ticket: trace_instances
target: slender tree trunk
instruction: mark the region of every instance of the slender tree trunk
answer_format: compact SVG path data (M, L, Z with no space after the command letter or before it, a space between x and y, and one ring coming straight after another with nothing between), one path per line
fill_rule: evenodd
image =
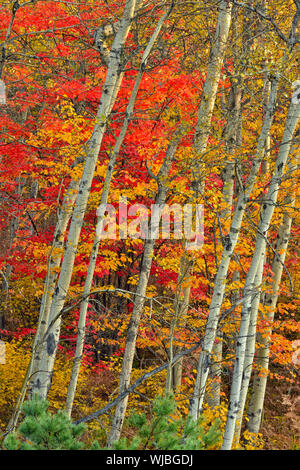
M195 178L198 188L203 189L203 173L204 163L201 158L203 154L206 150L211 126L211 121L223 64L225 55L231 22L232 3L227 1L221 1L220 4L217 25L214 40L212 46L206 79L204 85L201 97L201 101L199 109L194 142L194 147L196 155L196 163L197 167L195 171Z
M33 346L33 362L30 376L34 375L38 369L38 365L40 358L41 349L43 346L43 341L48 325L51 302L55 289L59 269L63 255L64 245L64 239L72 212L76 198L79 185L79 180L72 180L66 192L58 217L53 238L51 250L48 261L48 266L46 278L44 286L44 290L41 302L39 320Z
M224 333L220 332L217 337L215 341L212 349L210 369L209 374L209 386L206 391L206 401L207 405L211 408L215 408L220 405L221 395L221 381L222 369L223 347L223 334Z
M242 307L240 329L237 343L235 364L231 389L230 400L228 410L226 426L223 439L222 450L231 450L233 439L236 420L240 405L239 403L244 365L245 352L251 312L251 295L255 277L260 261L265 255L265 247L267 235L277 198L282 176L286 165L291 146L291 142L300 116L300 102L296 104L291 102L287 118L283 137L276 163L276 167L270 183L269 190L262 208L261 219L258 227L257 238L255 249L251 264L246 278L244 290L244 301Z
M196 420L202 408L209 368L211 352L216 336L220 312L223 300L230 261L238 239L241 226L246 207L256 179L264 153L265 143L273 118L275 107L278 81L274 78L272 81L272 86L266 115L258 142L256 156L253 161L246 188L242 190L238 199L232 221L230 230L227 236L226 236L220 263L215 279L214 290L208 316L202 350L200 356L198 366L196 382L193 396L190 406L190 415Z
M227 109L228 115L225 131L225 141L226 157L227 163L222 173L223 185L222 192L226 206L222 211L220 215L220 224L222 231L227 232L226 228L230 223L232 215L232 210L234 199L234 186L236 161L230 161L232 152L241 144L240 132L242 115L241 112L242 80L239 76L237 84L232 83L229 97L229 101ZM214 408L220 405L221 387L222 356L223 352L223 334L220 330L218 338L217 337L213 346L209 376L210 388L206 395L206 401L209 407ZM233 22L233 31L234 27L235 22ZM222 237L222 232L219 236Z
M89 298L89 293L91 292L93 279L99 247L101 240L100 236L104 213L108 198L110 184L115 165L116 159L118 155L132 117L135 103L141 81L143 77L149 55L161 30L165 20L169 16L171 9L169 9L167 13L160 19L143 55L139 73L136 79L135 83L126 111L126 116L121 130L110 158L104 185L101 196L100 211L98 215L97 225L93 245L87 274L84 287L84 299L81 304L78 325L78 330L76 348L71 378L68 389L66 404L66 411L70 417L72 409L80 367L85 337L85 327Z
M123 51L124 45L130 29L135 7L135 0L127 0L124 9L123 17L120 23L120 27L115 37L111 50L106 79L104 84L100 103L92 136L90 141L82 177L80 183L73 213L60 273L53 297L49 315L49 323L45 339L45 346L42 351L39 366L39 370L34 379L32 387L32 394L38 393L41 397L46 397L51 384L53 369L60 332L61 320L61 312L63 308L70 283L80 234L90 192L96 164L100 148L107 124L107 119L109 115L120 86L123 73L122 70Z
M272 279L272 291L265 294L263 305L268 307L268 313L266 318L267 324L262 335L259 331L257 337L256 368L254 373L253 382L248 413L247 429L252 432L257 434L259 432L261 420L267 380L269 364L270 346L270 340L272 332L272 326L276 306L278 298L278 294L291 231L292 223L292 218L289 213L284 213L283 220L278 232L278 237L275 248L276 250L273 260L271 269L273 274ZM290 208L293 208L295 204L295 194L289 194L285 199L285 205Z
M195 188L195 197L197 197L199 192L202 193L204 189L204 173L205 165L202 160L202 156L206 150L211 126L211 121L223 64L224 60L231 21L232 6L231 2L221 1L219 9L218 20L214 39L211 51L207 74L202 93L197 122L194 143L194 148L196 156L196 168L194 168L194 179L196 183ZM185 292L185 303L189 305L190 289ZM187 265L182 268L189 273L189 266L190 261L185 255ZM179 303L179 299L175 299L175 304Z
M265 255L258 267L254 283L256 287L256 291L253 296L251 303L251 313L249 323L249 328L246 345L244 369L242 380L240 398L240 406L236 422L234 438L234 443L238 444L241 432L243 415L247 397L255 351L256 338L257 318L259 309L259 305L261 301L261 286L263 279L263 272L266 255ZM266 174L269 169L269 165L268 158L269 160L268 152L270 148L270 133L266 140L266 150L267 158L262 161L261 170L261 174ZM266 106L267 100L266 92L270 92L270 83L265 76L264 91L264 102ZM264 198L262 196L260 205L263 206L264 202Z
M261 285L263 277L263 271L265 258L265 254L261 259L259 263L254 281L254 292L251 301L251 312L249 322L249 327L246 342L244 365L240 395L240 407L237 416L234 437L234 441L237 445L240 438L243 414L247 396L250 379L252 370L252 366L255 352L256 328L257 324L257 317L261 294ZM265 243L264 252L266 248L266 244Z
M178 279L176 293L173 304L174 317L171 322L170 333L169 358L169 366L167 370L167 376L165 390L168 395L172 389L175 390L181 385L183 358L175 364L173 364L173 355L179 352L179 348L174 348L173 341L174 343L174 333L179 320L185 317L187 312L191 286L190 279L193 263L188 254L186 248L186 242L185 244L185 253L182 257ZM185 320L183 320L184 324Z
M134 356L135 352L135 348L139 325L144 305L147 286L151 268L155 242L156 238L152 237L145 240L144 252L139 280L136 292L134 307L131 317L128 329L120 379L119 388L119 394L123 393L129 386ZM167 178L171 164L174 158L178 143L180 138L176 137L170 144L167 149L165 159L157 178L158 184L158 192L155 203L161 206L165 203L168 189L167 184ZM127 395L124 400L120 401L116 407L115 413L107 443L108 447L112 447L113 443L119 439L124 421L128 399Z

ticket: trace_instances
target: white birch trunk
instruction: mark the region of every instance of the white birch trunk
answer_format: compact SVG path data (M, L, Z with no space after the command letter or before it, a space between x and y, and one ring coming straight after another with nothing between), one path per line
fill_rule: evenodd
M270 341L275 310L278 298L278 294L288 246L292 224L292 218L288 213L284 213L283 220L278 232L278 239L276 243L275 252L272 264L272 292L265 294L263 305L269 308L267 316L268 325L263 335L259 331L257 335L256 369L254 374L253 383L248 413L247 429L251 432L255 433L259 432L266 388L269 364L270 346ZM292 208L295 204L295 195L291 194L285 198L285 205Z
M271 91L268 105L266 115L258 142L256 156L253 161L246 188L239 196L233 217L229 233L226 238L218 271L215 278L214 290L208 316L202 350L200 356L198 365L196 382L193 397L190 404L190 415L196 420L202 408L210 362L210 357L216 336L219 317L224 295L229 265L234 250L237 243L245 209L255 183L262 159L264 154L265 142L270 129L273 118L276 101L277 87L278 84L277 79L273 79Z
M254 282L256 292L255 292L251 301L251 313L249 323L249 328L247 338L245 355L244 370L242 380L240 398L240 406L236 421L234 437L234 443L238 444L241 432L243 415L246 402L254 357L255 352L257 320L259 305L261 301L261 284L263 280L263 272L266 255L261 261L258 267ZM262 162L261 169L262 174L265 174L269 168L268 157L268 152L270 148L270 133L266 140L265 149L267 156ZM265 77L264 86L263 100L266 107L270 88L270 83L267 76ZM262 198L261 207L265 200ZM266 245L264 249L266 250Z
M47 396L51 383L54 363L59 337L61 321L60 317L71 280L74 263L80 234L84 216L87 205L96 164L100 148L105 131L109 114L112 107L113 101L116 97L120 85L122 74L122 56L125 42L129 32L135 8L135 0L127 0L124 8L124 12L119 29L115 37L111 50L106 79L104 84L100 103L92 136L90 142L83 173L80 184L69 231L65 252L57 285L52 300L49 317L49 324L45 340L45 347L43 348L39 365L39 371L36 375L32 388L32 394L38 393L42 398Z
M231 22L232 6L232 2L222 1L220 3L217 25L214 39L211 51L207 74L202 93L195 134L194 141L195 158L196 168L193 168L194 172L194 179L196 183L195 188L195 195L197 198L199 192L203 192L204 188L204 174L205 164L202 160L202 156L206 150L208 141L211 124L211 120L215 103L219 83L226 49ZM185 303L189 305L190 289L185 292ZM169 381L166 386L169 388ZM184 269L188 270L188 265ZM181 368L178 364L177 368Z
M263 269L266 256L262 259L256 274L254 283L256 287L256 292L252 300L248 334L247 338L245 355L244 370L242 380L240 398L240 406L236 422L234 438L234 442L238 443L240 439L243 415L247 397L250 379L251 378L252 368L255 352L257 320L260 302L261 302L261 284L263 280ZM261 170L262 174L265 174L269 168L268 157L262 161ZM270 91L270 83L266 77L264 88L264 103L266 103L267 98L266 93ZM270 147L270 135L267 136L266 143L266 154ZM262 205L264 201L263 197L261 205Z
M214 107L222 69L227 43L231 23L232 3L227 1L221 1L220 4L217 25L214 39L211 51L207 74L201 97L201 101L199 109L194 142L194 146L196 154L196 162L197 168L195 172L195 177L199 187L204 186L201 182L203 179L202 168L203 170L203 163L201 159L202 154L206 151L211 124L211 120Z
M188 308L191 288L190 279L193 263L186 250L186 243L185 246L185 252L181 259L181 262L177 285L176 293L173 304L174 316L171 321L169 340L170 341L169 350L169 366L167 370L167 374L165 390L167 396L173 388L175 390L181 385L182 371L182 359L175 364L173 364L174 350L174 335L176 327L180 318L184 317L186 315ZM178 351L176 347L176 354Z
M261 219L258 227L258 231L254 254L252 260L246 279L244 289L244 301L242 307L240 329L237 344L236 357L231 389L230 399L226 425L222 447L222 450L231 450L233 439L236 420L239 408L239 404L241 387L244 365L245 350L251 312L251 294L256 273L260 262L264 254L266 239L273 213L275 207L283 173L286 165L291 146L291 142L300 116L300 103L294 103L292 101L289 109L282 141L276 163L276 167L270 183L269 189L262 208Z
M145 241L144 252L138 284L135 297L134 307L128 328L121 373L120 375L119 394L120 394L129 387L137 337L140 320L144 305L147 286L151 268L155 242L155 237L149 238ZM163 205L166 199L168 189L167 184L167 178L171 164L174 158L179 140L177 136L168 147L164 161L157 179L158 183L158 193L156 199L156 204ZM128 399L127 395L123 400L119 402L116 408L107 444L108 447L112 447L113 443L119 440L125 416Z
M108 198L110 184L115 165L116 160L127 131L129 124L133 114L134 107L140 84L142 80L147 63L148 58L163 25L171 10L169 9L167 13L160 19L155 30L150 39L143 55L139 72L135 82L133 90L126 110L126 116L112 153L109 162L104 185L102 192L100 206L100 212L98 215L96 230L91 254L85 282L83 295L84 299L81 303L78 325L78 330L75 355L71 377L68 389L66 404L66 411L70 417L72 409L78 378L85 337L85 327L89 298L89 293L91 292L93 279L99 247L101 240L100 236L104 213Z
M249 322L249 327L246 342L245 356L244 363L241 387L239 405L239 410L237 416L234 434L234 441L236 444L239 442L242 424L242 420L247 396L250 379L252 370L252 366L255 352L256 335L257 317L261 296L261 285L263 277L263 271L265 259L265 255L261 257L254 282L254 293L251 302L251 312ZM265 242L264 253L266 249L266 244Z
M221 331L217 337L215 341L212 349L211 362L209 376L209 389L206 390L206 401L207 405L211 408L215 408L220 405L221 397L221 380L222 368L223 346L223 335Z
M41 304L38 324L33 347L33 360L32 369L30 376L36 372L38 366L40 350L43 345L43 339L48 326L49 315L51 303L55 288L58 275L58 272L63 255L64 239L76 198L79 185L79 180L72 180L68 188L64 197L61 209L58 216L58 220L56 225L50 254L49 256L47 272Z
M225 136L226 154L229 158L232 151L241 143L238 137L238 133L241 126L241 99L242 95L241 86L241 82L237 85L231 87L230 98L229 114L225 131ZM223 335L220 331L218 337L215 341L213 346L209 376L210 384L210 389L206 396L206 401L209 407L214 408L220 405L221 387L222 356L223 352ZM220 215L220 226L226 231L225 227L227 220L231 220L234 197L235 161L228 161L222 173L223 185L222 192L226 206Z

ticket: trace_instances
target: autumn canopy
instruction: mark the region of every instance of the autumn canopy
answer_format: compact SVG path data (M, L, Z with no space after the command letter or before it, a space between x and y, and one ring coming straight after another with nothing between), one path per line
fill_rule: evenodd
M130 412L145 413L144 424L161 409L157 397L172 396L171 421L194 423L200 419L203 436L200 449L266 449L299 446L297 427L299 360L299 127L300 109L299 34L300 0L213 0L192 2L181 0L110 0L28 1L0 1L0 427L3 438L22 422L22 402L47 398L53 413L63 409L73 422L85 422L84 442L112 447L134 433ZM277 418L284 421L287 439L282 443L276 427L270 432ZM157 441L147 440L144 446L154 449ZM278 400L283 408L277 410L272 400ZM198 436L186 440L193 446Z

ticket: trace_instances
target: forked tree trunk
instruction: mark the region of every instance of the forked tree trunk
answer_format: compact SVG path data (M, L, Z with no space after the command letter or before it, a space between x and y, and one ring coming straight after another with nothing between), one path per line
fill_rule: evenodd
M172 5L167 13L160 19L155 30L150 39L143 55L141 64L125 114L126 116L123 122L121 130L111 155L101 196L100 207L98 211L98 216L96 230L87 273L84 288L83 296L84 298L81 303L78 324L78 329L76 347L71 377L68 389L66 404L66 410L69 416L71 415L74 398L76 390L82 355L85 337L85 327L89 298L89 294L92 288L92 284L100 242L101 230L105 209L108 199L109 189L116 160L127 131L130 121L132 118L134 107L140 84L142 80L147 63L148 58L158 36L164 23L171 11Z
M244 299L242 307L240 327L236 350L236 357L231 389L227 418L222 447L222 450L230 450L232 446L236 420L240 406L240 398L241 388L244 366L245 352L251 312L251 296L256 273L262 259L265 255L265 249L266 239L274 210L277 200L278 193L290 150L293 137L300 115L300 103L294 103L292 101L289 109L282 141L278 155L276 165L262 209L261 214L261 219L258 228L255 249L250 267L246 277L243 295Z
M107 124L107 119L109 115L120 86L123 73L122 68L123 53L124 45L130 29L136 3L135 0L127 0L124 9L123 17L120 23L120 27L114 39L110 54L106 79L104 84L99 107L97 114L96 121L90 141L82 177L80 183L73 213L60 273L53 297L49 315L49 323L46 334L45 341L45 345L41 353L41 358L39 364L39 370L34 379L32 387L32 394L38 393L42 398L47 396L51 383L53 369L60 332L61 320L61 312L63 308L71 280L76 253L80 234L90 192L95 169L100 148Z

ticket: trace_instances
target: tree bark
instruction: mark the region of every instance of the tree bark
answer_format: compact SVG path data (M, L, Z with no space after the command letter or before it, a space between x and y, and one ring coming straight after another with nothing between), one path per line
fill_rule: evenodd
M123 393L129 386L134 356L135 352L135 348L139 325L144 305L146 291L152 263L154 247L156 238L149 238L145 241L143 258L141 268L135 299L133 310L128 328L121 373L119 385L119 394ZM163 164L157 178L158 184L158 191L156 199L156 204L162 205L165 203L168 190L167 183L167 179L170 167L175 155L180 138L177 135L173 142L169 144ZM116 408L108 440L107 445L110 449L116 441L119 440L125 416L128 399L127 395L123 400L119 402Z
M266 115L258 142L256 156L253 161L246 188L241 193L238 199L234 213L229 233L225 238L225 242L219 267L215 278L214 289L207 322L206 327L203 346L200 356L198 365L196 382L193 397L190 404L190 415L196 420L202 408L208 374L209 371L210 357L216 336L220 312L223 300L230 261L234 250L237 243L242 222L246 207L256 179L264 153L265 143L273 118L275 108L278 80L273 77L271 91Z
M182 372L182 365L183 359L179 360L176 364L173 364L173 357L179 350L178 348L174 348L173 341L174 343L174 335L176 327L180 318L184 318L187 314L189 298L190 298L191 282L190 278L193 264L187 252L185 242L185 254L182 256L180 270L178 278L176 293L173 304L174 317L172 318L170 330L169 361L169 366L167 370L167 376L165 390L167 396L172 390L176 390L181 384Z
M204 174L205 164L202 159L202 157L206 150L211 126L211 120L213 111L215 104L220 77L225 55L227 43L231 22L232 5L231 2L221 1L219 9L218 20L214 40L212 45L207 74L202 93L197 122L194 140L195 160L195 167L193 167L195 186L194 185L195 195L192 199L196 199L199 193L203 193L204 187ZM186 264L182 267L188 274L189 277L191 273L189 268L190 260L185 253ZM185 303L189 305L190 289L185 292ZM180 299L175 299L175 304L179 303ZM187 283L188 277L184 282Z
M237 445L240 439L240 438L244 409L246 401L251 374L255 350L256 331L258 310L261 296L261 286L263 278L263 274L265 255L263 255L259 263L254 281L254 292L251 301L251 312L249 322L249 327L246 342L245 356L244 363L242 380L240 394L240 407L237 416L234 434L234 441ZM266 244L265 242L264 252L266 248Z
M83 174L81 179L75 204L60 273L55 291L52 300L49 317L49 323L45 339L45 346L42 351L39 366L39 370L36 375L32 387L32 394L38 394L42 397L46 397L51 384L53 369L60 332L61 320L61 312L63 308L70 283L80 234L91 188L92 181L100 148L107 124L107 119L109 115L120 86L123 74L122 70L123 64L123 53L124 45L130 29L136 3L135 0L127 0L124 9L123 17L120 24L120 27L115 37L111 50L106 79L104 84L99 107L97 114L96 121L90 141L84 168Z
M110 184L115 165L116 159L118 155L132 117L135 103L141 81L143 77L149 55L165 21L169 15L173 6L158 21L157 26L150 39L142 58L140 69L137 77L134 86L126 111L126 116L123 122L121 130L111 155L102 192L100 206L100 212L98 216L94 240L84 287L84 299L81 304L80 309L75 356L73 364L72 373L68 389L66 404L66 410L69 416L71 415L74 398L77 384L81 361L85 337L85 327L89 298L89 294L92 288L92 284L100 242L101 242L100 234L106 203L107 205Z
M296 104L291 102L286 122L282 141L276 163L276 167L270 183L269 189L262 208L261 219L258 228L255 249L251 264L246 279L244 289L244 301L242 307L240 329L237 343L235 364L232 382L226 425L222 447L222 450L231 450L233 439L236 420L240 405L239 401L244 367L245 352L251 312L251 295L255 277L260 261L265 255L265 246L268 230L270 225L280 186L282 177L287 161L291 146L291 142L300 116L300 102Z
M256 368L254 373L253 382L248 413L247 429L251 432L258 434L260 427L264 400L268 374L270 350L270 342L272 331L272 324L274 319L274 315L278 298L278 293L280 285L289 241L291 232L292 222L292 218L289 213L284 213L283 220L278 232L278 238L276 243L275 252L272 264L272 291L265 294L263 304L264 306L268 307L268 312L266 317L267 325L262 335L259 331L257 337ZM295 204L295 195L292 193L285 198L284 204L289 208L293 208Z

